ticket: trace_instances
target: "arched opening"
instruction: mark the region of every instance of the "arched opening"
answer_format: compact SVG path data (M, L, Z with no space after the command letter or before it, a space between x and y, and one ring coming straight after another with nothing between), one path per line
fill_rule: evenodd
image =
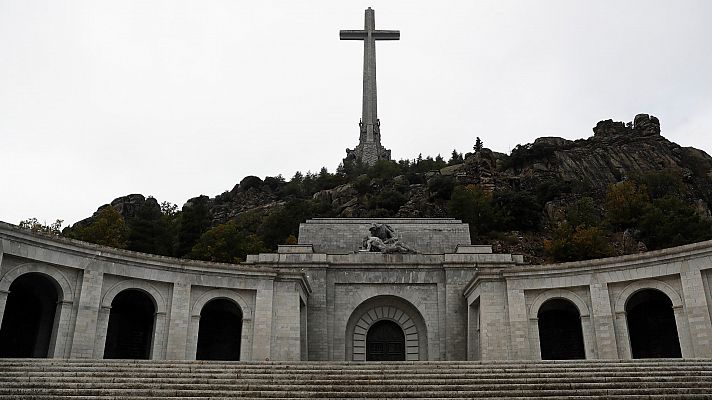
M201 310L200 319L196 359L201 360L220 360L235 361L239 360L240 354L242 326L242 312L237 304L230 300L220 298L209 301Z
M366 342L366 361L405 361L405 336L403 331L397 323L389 320L380 320L371 325L367 333Z
M554 360L585 359L585 349L583 337L580 313L576 306L571 301L561 298L557 298L548 300L541 305L538 312L538 323L541 353L542 360Z
M7 358L20 358L29 357L40 358L49 356L50 344L55 323L55 317L59 295L55 285L50 279L39 273L27 273L17 278L10 286L5 310L0 331L0 357Z
M401 333L405 338L405 361L412 361L428 360L428 333L424 318L416 306L401 297L387 295L382 295L369 298L358 305L353 311L346 324L345 334L346 342L344 347L346 360L367 361L367 335L369 334L373 325L381 321L391 321L398 327Z
M155 319L155 306L151 297L143 291L135 289L127 289L116 295L111 304L104 355L105 359L149 359Z
M631 296L626 303L626 313L633 358L681 358L681 351L677 328L671 300L663 293L654 289L644 289Z

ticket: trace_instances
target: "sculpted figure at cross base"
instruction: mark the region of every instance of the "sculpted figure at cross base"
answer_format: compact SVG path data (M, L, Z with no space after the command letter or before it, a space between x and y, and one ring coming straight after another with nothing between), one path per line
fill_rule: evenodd
M401 242L400 241L393 228L386 224L374 224L369 228L370 236L365 236L362 243L362 249L371 252L378 252L390 254L393 253L400 253L404 254L411 253L417 253Z

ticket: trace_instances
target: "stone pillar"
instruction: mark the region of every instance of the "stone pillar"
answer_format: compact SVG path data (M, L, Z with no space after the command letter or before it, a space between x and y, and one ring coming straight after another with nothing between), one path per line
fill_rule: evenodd
M515 360L525 360L532 359L529 340L529 326L524 291L520 289L507 288L507 302L509 310L510 339L511 341L511 357Z
M271 343L273 316L273 303L274 281L270 280L265 280L260 282L260 286L256 293L254 316L253 350L252 351L254 361L262 361L271 357Z
M2 326L2 322L9 292L9 291L0 290L0 326Z
M300 332L300 298L298 290L294 281L274 281L273 313L274 319L272 323L271 348L272 360L287 361L299 361L301 358L300 351L301 347Z
M616 339L616 332L614 329L614 322L609 293L607 283L593 282L589 287L592 305L592 310L591 321L593 328L594 341L590 344L596 347L597 352L597 357L604 359L619 359L619 354Z
M627 314L624 312L616 312L614 321L616 341L620 359L625 359L627 360L632 359L632 350L630 340L630 336L627 324Z
M166 330L166 312L156 312L154 320L154 329L151 349L150 354L150 359L155 360L160 360L165 359L165 349L164 342Z
M592 325L591 319L589 315L584 315L580 317L582 331L582 335L584 343L585 355L586 359L594 359L598 358L597 354L596 347Z
M57 304L55 315L54 327L50 344L50 354L47 355L52 358L65 358L69 356L69 352L68 345L70 337L70 323L73 306L72 302L60 300Z
M307 276L313 291L307 300L307 316L308 360L323 361L329 360L328 356L327 301L327 292L326 269L322 268L311 268L307 270Z
M191 315L187 339L186 350L186 360L196 360L197 356L197 350L199 330L200 319L200 315ZM245 328L243 324L243 332ZM240 360L243 360L242 356Z
M683 306L673 306L673 311L677 329L678 337L680 344L681 354L683 358L691 358L695 357L694 351L687 324L687 316Z
M529 331L530 351L531 359L537 360L541 360L541 345L539 333L538 322L538 316L534 315L529 317Z
M102 306L98 312L97 323L97 333L95 342L94 353L94 358L98 359L102 359L104 356L105 347L106 343L111 307L106 307Z
M707 358L712 357L712 323L710 320L710 311L708 308L703 280L703 276L700 269L700 265L692 262L685 262L682 266L680 275L690 337L692 354L689 357L703 357ZM682 332L678 331L681 337Z
M173 360L182 360L186 359L188 352L188 331L191 320L190 309L190 301L191 285L183 282L176 282L173 287L170 313L166 351L166 359Z
M440 332L446 336L446 356L445 360L452 361L466 360L467 356L467 319L468 313L466 301L462 294L465 286L472 277L472 269L450 268L445 268L445 319L446 323L445 329Z
M71 358L94 358L95 342L97 334L97 322L101 299L101 293L103 281L103 272L86 269L83 272L81 291L79 295L79 304L72 343ZM102 334L106 335L105 330Z
M480 284L480 348L481 360L485 361L496 360L505 360L510 359L508 317L509 319L506 301L506 289L504 281L485 281Z

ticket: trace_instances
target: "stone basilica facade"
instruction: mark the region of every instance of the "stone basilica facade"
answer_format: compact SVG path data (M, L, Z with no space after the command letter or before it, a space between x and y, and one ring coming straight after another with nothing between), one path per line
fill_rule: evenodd
M453 219L395 219L379 221L360 219L314 219L301 224L298 245L280 246L277 253L254 255L240 265L199 262L124 251L71 240L35 234L0 222L0 357L13 357L262 360L472 360L623 359L657 357L712 357L712 241L634 255L554 265L525 265L521 256L492 253L490 246L470 245L468 226ZM360 251L373 223L387 224L412 252Z

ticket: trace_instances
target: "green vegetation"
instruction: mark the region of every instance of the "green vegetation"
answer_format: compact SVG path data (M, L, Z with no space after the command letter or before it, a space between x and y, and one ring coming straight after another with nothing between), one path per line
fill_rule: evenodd
M379 161L372 168L356 163L341 165L334 174L323 168L317 173L297 171L288 182L282 176L266 177L246 176L232 191L226 191L212 199L204 195L191 199L179 210L176 205L158 202L150 197L123 215L112 206L104 206L90 219L60 231L63 236L114 247L155 254L211 261L236 263L245 260L248 254L273 251L281 244L297 243L299 224L310 218L346 216L379 218L398 217L455 217L469 224L473 242L516 246L526 237L540 238L536 256L553 262L582 260L621 254L620 236L643 242L648 249L658 249L712 238L712 222L694 208L686 185L680 176L667 171L635 175L604 190L593 190L583 183L558 180L549 174L524 186L519 181L486 183L470 180L449 166L463 164L465 156L454 149L448 162L438 155L434 158L420 155L414 160ZM499 169L517 168L550 159L554 153L553 145L542 142L515 147L510 156L497 159ZM62 221L47 225L30 218L20 224L25 229L59 235ZM492 153L484 150L478 137L473 148L478 155L476 163L465 164L459 168L479 167Z

